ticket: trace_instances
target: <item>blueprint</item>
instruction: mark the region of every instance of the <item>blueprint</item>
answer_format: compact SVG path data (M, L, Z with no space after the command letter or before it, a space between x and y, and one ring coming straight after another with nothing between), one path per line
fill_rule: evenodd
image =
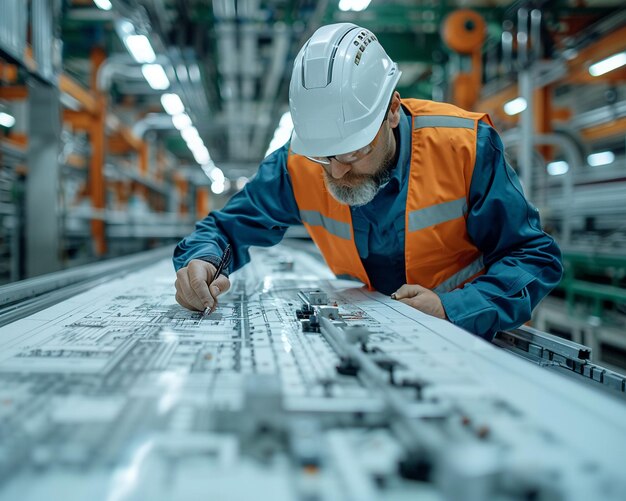
M518 358L442 320L436 319L355 283L335 279L324 264L304 252L281 246L268 250L254 249L252 262L231 276L232 288L219 299L219 308L206 318L175 303L174 272L168 260L131 272L0 329L0 501L57 499L74 500L247 500L504 499L519 499L537 492L537 499L625 499L626 405ZM308 299L312 314L302 316Z

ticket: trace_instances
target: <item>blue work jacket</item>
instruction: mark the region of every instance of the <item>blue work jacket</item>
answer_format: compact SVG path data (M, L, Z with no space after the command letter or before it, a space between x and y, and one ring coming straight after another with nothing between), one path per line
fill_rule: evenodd
M481 250L487 272L462 288L439 294L449 321L469 331L490 340L498 330L514 328L530 319L532 310L560 281L562 274L561 253L555 241L542 230L538 211L526 200L517 176L505 159L501 140L495 129L484 123L478 122L476 162L471 182L467 218L467 230L474 244ZM229 242L233 247L233 259L230 272L240 268L250 260L248 249L252 246L271 246L280 242L289 226L302 224L286 165L289 143L266 157L254 178L219 211L213 211L196 224L196 229L175 247L173 262L177 271L193 259L215 260ZM398 149L397 160L390 179L369 204L351 209L356 247L374 289L389 295L406 282L404 254L406 200L410 162L412 122L410 114L403 112L395 135Z

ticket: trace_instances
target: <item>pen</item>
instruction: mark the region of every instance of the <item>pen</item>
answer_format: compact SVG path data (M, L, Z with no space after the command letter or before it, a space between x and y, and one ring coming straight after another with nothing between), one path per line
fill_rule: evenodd
M231 247L229 243L225 249L221 257L217 268L213 278L209 284L209 288L215 281L219 276L228 264L230 260L231 254ZM203 317L209 316L210 312L210 307L206 307L203 312Z

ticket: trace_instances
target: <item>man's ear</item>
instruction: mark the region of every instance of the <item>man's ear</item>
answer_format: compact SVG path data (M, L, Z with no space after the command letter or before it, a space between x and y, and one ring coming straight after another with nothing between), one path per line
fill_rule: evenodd
M392 98L388 116L389 125L393 128L397 127L400 121L400 113L401 99L400 95L398 91L394 91Z

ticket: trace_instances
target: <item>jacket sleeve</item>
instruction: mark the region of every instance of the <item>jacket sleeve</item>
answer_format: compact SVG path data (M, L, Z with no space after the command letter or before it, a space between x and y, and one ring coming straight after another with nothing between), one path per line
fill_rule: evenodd
M173 262L176 270L185 266L193 259L202 259L210 262L221 255L223 249L230 243L234 252L229 272L240 268L250 260L249 246L271 246L279 243L290 225L301 224L300 216L293 192L291 181L286 167L288 151L288 144L271 154L262 162L256 175L242 190L232 197L222 210L210 212L204 219L196 223L195 231L179 242L174 251Z
M561 253L555 241L542 230L538 210L525 198L517 176L505 160L503 144L496 131L488 125L480 123L478 129L476 163L471 183L468 207L467 228L470 237L483 254L486 273L459 289L446 293L439 294L448 318L455 324L490 341L497 331L517 327L530 319L532 310L559 282L562 276Z

